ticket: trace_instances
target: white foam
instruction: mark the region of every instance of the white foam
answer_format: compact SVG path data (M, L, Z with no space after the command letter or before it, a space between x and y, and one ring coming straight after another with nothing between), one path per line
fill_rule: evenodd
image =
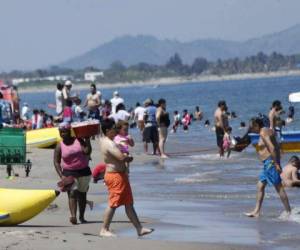
M192 159L196 159L209 160L214 160L212 161L218 160L222 160L222 158L218 155L220 154L201 154L199 155L195 155L191 156Z
M211 172L197 173L191 175L185 176L187 177L177 178L175 179L175 183L187 184L196 183L203 183L215 181L217 180L217 178L213 178L213 176L217 175L222 172L220 171L209 171Z
M298 223L300 223L300 207L297 207L293 208L290 215L288 215L286 211L284 211L280 214L279 219L279 220L286 221L290 221Z

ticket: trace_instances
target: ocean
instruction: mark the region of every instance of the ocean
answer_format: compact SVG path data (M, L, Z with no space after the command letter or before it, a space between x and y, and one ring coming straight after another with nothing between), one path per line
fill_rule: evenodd
M287 190L293 212L291 217L287 222L282 215L283 207L273 187L267 187L262 216L258 219L252 219L245 217L243 213L252 210L255 204L256 184L262 165L257 158L254 148L250 146L241 153L233 153L229 159L220 159L217 152L214 132L209 128L204 127L204 120L209 119L213 125L213 114L218 101L222 99L226 100L230 111L234 111L238 117L229 121L235 136L242 136L246 131L238 128L241 121L248 123L249 119L259 113L268 113L273 100L279 99L287 112L288 104L288 93L300 91L300 77L284 77L278 78L200 83L190 83L171 85L121 88L117 90L124 99L127 108L134 107L137 101L141 103L149 97L156 101L160 98L165 98L167 102L167 109L171 115L175 109L180 112L184 109L194 112L195 106L199 106L204 113L204 119L199 122L193 122L187 134L181 128L174 134L170 133L167 142L167 151L171 155L170 159L162 160L154 157L152 162L143 164L132 163L132 169L130 175L137 213L142 217L148 217L156 221L153 226L157 230L148 238L164 240L248 244L269 249L298 248L300 241L300 191L296 188ZM38 93L25 93L20 95L22 102L27 102L31 108L43 108L48 112L54 112L47 109L48 103L54 103L54 96L55 88L52 92ZM284 129L288 130L295 130L300 128L300 104L295 104L295 121ZM102 89L100 84L100 89L104 98L110 99L115 89ZM134 135L136 141L141 142L140 135L136 128L129 132ZM134 236L134 231L121 231L121 237ZM282 164L287 162L291 154L282 155ZM80 91L80 96L84 99L88 91ZM142 155L142 148L138 148L137 153Z

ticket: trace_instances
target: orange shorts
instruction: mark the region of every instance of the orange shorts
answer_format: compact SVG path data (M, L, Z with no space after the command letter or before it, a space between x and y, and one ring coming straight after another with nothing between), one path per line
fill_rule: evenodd
M120 172L114 173L106 172L104 178L105 183L108 189L109 195L109 206L113 208L120 207L118 206L125 205L129 205L133 204L133 198L131 188L128 177L128 173L118 173Z

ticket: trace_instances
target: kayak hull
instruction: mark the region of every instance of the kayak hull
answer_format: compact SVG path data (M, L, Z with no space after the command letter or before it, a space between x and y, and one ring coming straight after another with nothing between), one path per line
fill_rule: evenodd
M285 152L289 153L290 152L300 152L300 131L283 131L280 140L280 146L282 151ZM259 139L259 135L258 134L250 133L249 135L251 140L251 144L257 149L257 144Z

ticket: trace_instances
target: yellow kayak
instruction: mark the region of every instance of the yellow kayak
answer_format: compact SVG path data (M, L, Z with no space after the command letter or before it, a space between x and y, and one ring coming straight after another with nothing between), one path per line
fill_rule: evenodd
M32 218L41 212L50 205L50 204L57 196L60 192L53 190L34 190L12 189L8 189L0 188L0 226L8 226L17 225L22 223Z
M27 131L26 134L26 145L28 146L41 148L45 148L53 146L59 142L61 140L57 126L53 128L45 128Z

